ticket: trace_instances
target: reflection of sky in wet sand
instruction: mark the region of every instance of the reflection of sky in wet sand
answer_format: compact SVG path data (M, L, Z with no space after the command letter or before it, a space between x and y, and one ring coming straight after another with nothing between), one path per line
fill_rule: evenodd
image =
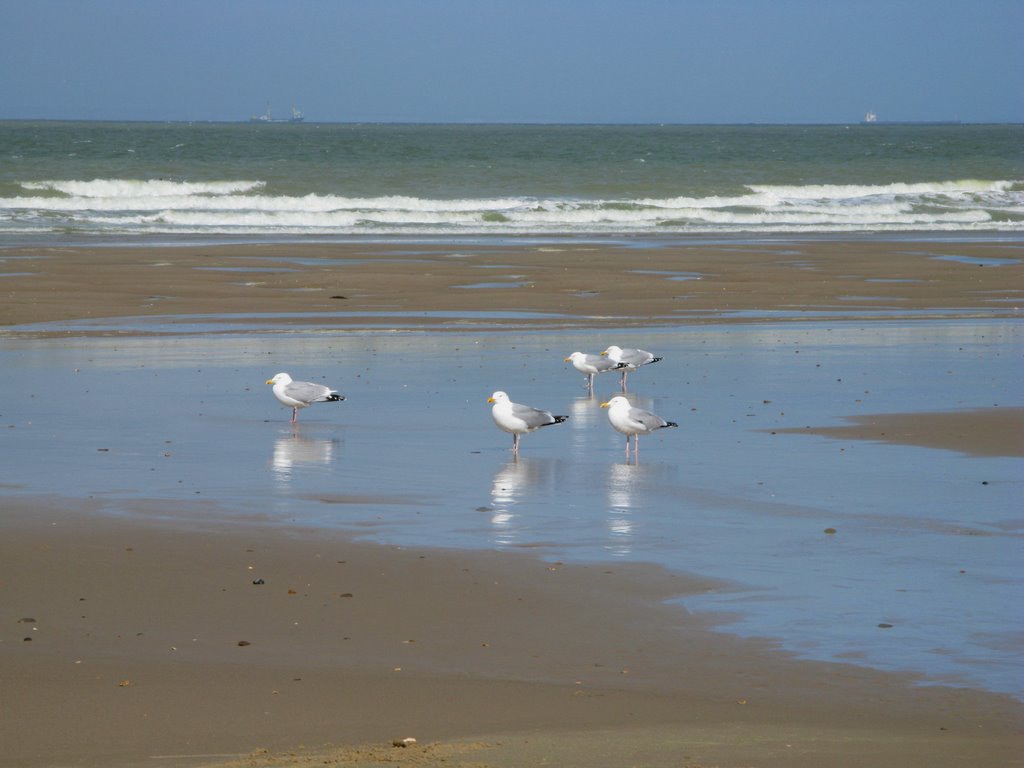
M1020 507L1024 461L1010 458L967 458L951 452L772 432L777 429L838 425L849 415L1019 405L1024 327L1012 321L967 320L923 323L791 323L594 332L383 334L374 331L51 339L0 338L5 397L0 409L0 444L5 462L0 494L88 499L119 515L154 503L189 525L188 514L338 527L393 545L479 548L516 547L559 559L650 561L731 584L685 601L689 610L731 612L730 632L778 637L782 646L807 657L841 659L1022 692L1021 659L1009 649L1024 630L1024 617L1006 608L1024 602ZM572 349L603 349L610 343L647 348L666 358L630 379L630 400L681 425L643 438L638 465L623 460L623 436L612 430L599 404L619 391L615 376L597 377L594 398L581 396L580 375L562 359ZM494 427L485 398L499 387L517 398L571 416L567 423L525 436L519 462L511 462L507 436ZM338 408L307 408L295 432L263 382L280 369L313 381L325 376L349 397Z

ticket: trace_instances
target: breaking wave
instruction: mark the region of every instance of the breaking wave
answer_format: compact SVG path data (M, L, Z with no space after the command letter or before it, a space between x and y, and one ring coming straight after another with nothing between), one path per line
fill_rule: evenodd
M176 235L531 234L816 233L929 230L944 231L1024 231L1024 181L971 180L871 185L748 185L741 194L616 199L507 197L452 199L410 196L351 197L325 194L269 195L266 182L257 180L187 181L160 179L112 179L31 181L20 183L11 195L0 197L0 233L81 233L115 235L171 234Z

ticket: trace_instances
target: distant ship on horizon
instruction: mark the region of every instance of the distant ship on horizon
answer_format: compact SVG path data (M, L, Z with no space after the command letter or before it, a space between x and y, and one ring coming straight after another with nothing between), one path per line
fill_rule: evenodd
M249 118L249 122L258 124L275 123L300 123L304 121L304 114L293 104L291 108L291 118L273 118L270 104L268 101L265 113L261 115L254 115Z
M871 124L888 125L960 125L962 121L956 120L930 121L880 121L877 114L873 111L869 110L865 115L861 123L867 125Z

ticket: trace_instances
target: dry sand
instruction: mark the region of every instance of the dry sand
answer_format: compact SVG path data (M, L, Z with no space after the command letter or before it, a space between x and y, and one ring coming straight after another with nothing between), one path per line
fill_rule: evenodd
M406 550L353 543L333 533L259 529L183 531L152 522L94 517L78 502L7 497L0 540L0 766L388 765L511 766L1006 766L1022 764L1024 705L1008 697L960 689L914 686L910 678L846 665L796 661L764 642L714 633L708 621L662 605L664 598L708 588L708 584L651 567L547 564L521 555ZM759 245L687 245L629 249L567 242L561 246L466 247L371 245L264 245L193 248L19 249L0 252L0 272L21 273L3 277L0 322L8 326L47 321L178 313L487 311L527 309L615 327L713 320L722 311L923 310L931 318L966 312L1016 317L1024 291L1024 264L985 265L930 257L1022 258L1019 244L830 242ZM943 444L949 437L929 435L920 416L898 415L855 436ZM1005 429L983 418L967 418L955 426L971 452L1020 455L998 444ZM436 319L402 317L395 322L444 326ZM404 736L419 740L410 747L390 746ZM323 323L341 326L354 319L334 316ZM457 287L508 282L516 287Z

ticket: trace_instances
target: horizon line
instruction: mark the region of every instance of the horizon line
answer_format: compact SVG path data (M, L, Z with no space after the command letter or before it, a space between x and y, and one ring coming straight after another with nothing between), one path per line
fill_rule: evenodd
M660 121L579 121L469 120L358 120L322 121L304 120L300 122L285 121L270 123L255 122L247 118L235 120L213 119L168 119L149 118L137 119L115 118L82 118L0 117L0 122L91 123L103 123L249 125L264 127L269 125L293 128L312 125L423 125L446 126L683 126L839 126L862 125L866 126L927 125L941 126L1024 125L1024 120L988 121L975 121L954 119L944 120L889 120L867 121L863 120L837 121L700 121L684 122Z

